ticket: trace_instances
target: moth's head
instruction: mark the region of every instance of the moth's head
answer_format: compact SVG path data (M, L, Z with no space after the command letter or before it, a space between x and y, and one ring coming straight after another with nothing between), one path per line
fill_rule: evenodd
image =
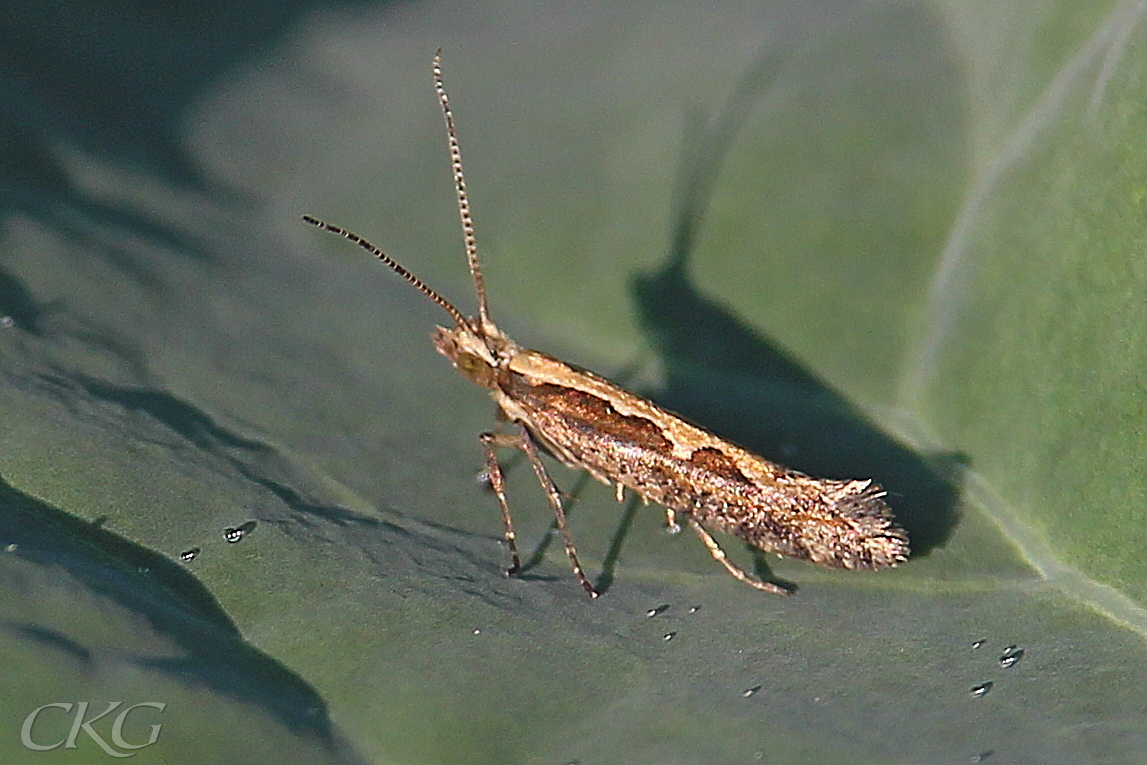
M476 384L491 389L497 388L497 370L513 353L516 348L513 343L492 326L482 333L467 324L451 328L437 327L432 337L434 345L438 352L447 357L462 375Z

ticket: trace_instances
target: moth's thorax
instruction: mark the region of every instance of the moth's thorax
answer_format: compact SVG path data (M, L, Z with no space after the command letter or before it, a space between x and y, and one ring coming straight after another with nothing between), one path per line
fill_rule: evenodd
M447 357L464 377L478 385L490 389L497 388L498 370L507 366L509 362L519 351L519 347L492 324L488 323L480 328L477 320L471 319L470 324L451 328L437 327L432 338L437 351Z

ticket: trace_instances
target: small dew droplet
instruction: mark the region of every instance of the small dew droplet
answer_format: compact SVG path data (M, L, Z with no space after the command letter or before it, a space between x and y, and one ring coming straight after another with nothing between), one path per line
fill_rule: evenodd
M1002 668L1008 668L1013 666L1022 659L1025 653L1024 649L1011 646L999 658L999 663Z
M673 639L677 635L677 631L671 631L663 635L662 639L665 641L669 641Z
M748 698L754 695L761 689L762 685L755 685L743 691L741 695L745 698Z
M669 609L670 605L668 604L662 604L650 609L645 612L645 615L650 618L655 617Z
M10 543L5 547L5 551L9 553L15 553L19 546L15 543Z
M236 527L229 527L224 530L224 539L229 543L233 544L240 541L257 526L256 521L250 520Z
M994 754L994 750L986 750L970 758L972 763L981 763L988 759Z
M144 574L148 574L151 572L151 568L145 565L140 565L136 567L138 572Z
M990 692L994 684L992 681L987 681L971 688L970 692L974 698L982 698Z
M15 326L15 321L13 317L8 315L0 316L0 328L6 329Z
M972 643L972 648L977 649L981 647L985 644L986 640L982 639L978 639Z
M189 562L195 559L200 554L201 550L199 547L193 547L180 553L179 558L181 562Z
M473 631L474 636L475 635L479 635L481 634L481 630L477 628L476 627Z
M697 612L701 609L701 605L695 605L691 607L690 607L688 612L689 614L693 614Z

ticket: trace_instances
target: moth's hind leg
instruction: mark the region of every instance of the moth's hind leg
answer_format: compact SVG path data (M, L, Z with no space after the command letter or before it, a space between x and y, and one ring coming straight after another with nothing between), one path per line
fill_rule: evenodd
M517 573L520 569L520 560L517 552L513 529L504 489L504 480L494 452L495 447L513 448L520 450L530 462L537 478L546 494L553 512L575 575L582 586L592 599L599 595L587 578L581 565L566 520L561 493L548 474L533 440L524 426L519 426L519 434L484 433L480 437L487 455L487 469L491 484L499 500L506 530L506 538L511 550L513 563L510 573Z
M719 545L716 540L700 523L690 516L686 516L688 522L700 537L712 556L735 578L756 589L775 594L790 595L791 591L774 583L766 582L751 576L738 566L728 559L727 555Z

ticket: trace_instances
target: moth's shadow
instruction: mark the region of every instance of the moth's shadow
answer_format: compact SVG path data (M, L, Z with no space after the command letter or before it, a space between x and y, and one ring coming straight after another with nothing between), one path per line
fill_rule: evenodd
M957 499L964 460L956 453L922 454L907 447L875 425L844 398L775 343L732 315L723 305L701 294L678 263L671 262L666 268L634 277L630 284L642 327L648 332L664 365L665 389L654 397L659 403L769 459L814 476L837 478L873 478L889 492L888 501L899 524L908 530L913 557L924 555L947 540L955 524Z
M632 276L629 286L639 324L663 366L665 386L653 396L658 403L770 460L818 477L848 479L873 478L884 488L897 521L909 533L912 557L922 556L946 542L954 527L964 458L954 453L923 454L901 444L780 345L734 315L723 303L700 292L689 273L696 239L724 159L738 131L793 56L784 46L767 46L741 76L724 106L710 119L696 113L688 120L671 221L671 235L666 260L657 270ZM616 529L596 585L603 592L612 581L618 554L632 523L635 505L630 502ZM556 529L554 525L527 559L525 571L541 562ZM757 575L773 582L762 554L754 550ZM589 478L584 475L568 495L575 501Z
M710 121L694 117L690 123L678 179L671 243L665 264L653 271L632 276L629 285L639 324L662 362L666 387L655 396L657 402L769 459L814 476L834 478L873 478L888 491L888 500L897 520L909 533L913 557L925 555L948 539L954 526L963 459L954 453L924 455L903 445L872 422L850 402L775 342L734 315L724 304L699 292L689 272L696 238L724 156L741 125L774 80L785 59L784 53L766 51L744 74L725 107Z

